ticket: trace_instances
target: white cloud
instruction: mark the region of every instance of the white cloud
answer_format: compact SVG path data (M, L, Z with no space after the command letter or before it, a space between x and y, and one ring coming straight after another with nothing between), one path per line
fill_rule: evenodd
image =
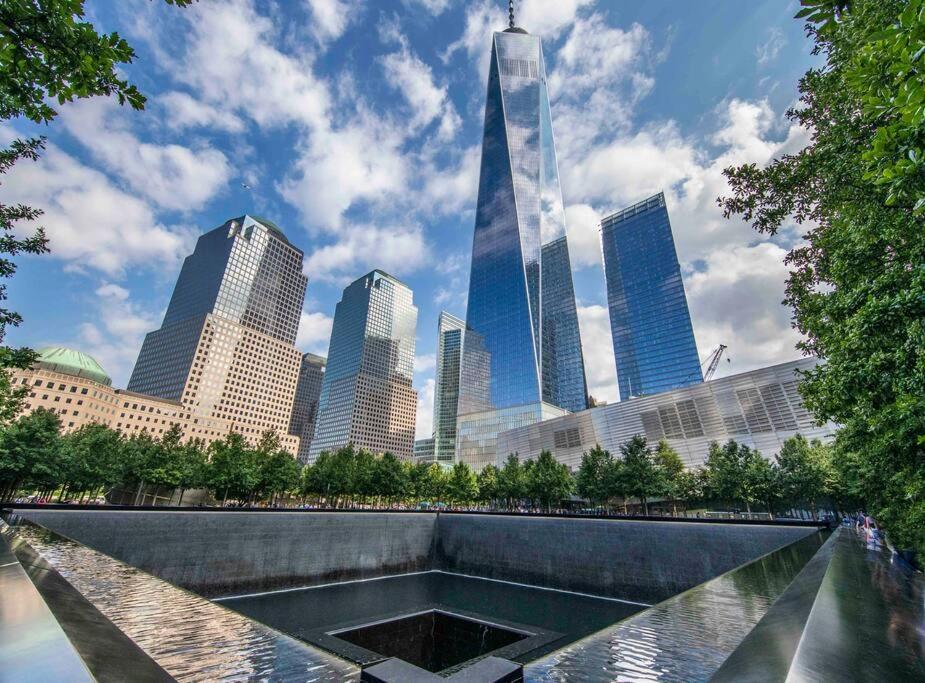
M481 152L479 145L473 145L463 151L456 164L436 164L428 161L423 167L424 185L420 193L420 203L444 214L457 213L465 209L474 210L477 198Z
M619 399L619 391L617 386L614 354L612 345L608 309L603 305L579 305L577 309L584 361L589 394L599 401L613 402Z
M82 164L53 145L49 145L36 163L22 162L4 179L1 195L43 209L44 213L36 223L45 226L50 243L52 257L68 260L79 267L83 266L98 269L112 276L119 276L128 268L138 266L171 268L191 250L196 230L179 227L168 227L158 222L152 209L146 202L115 187L105 175Z
M381 58L381 62L387 79L391 85L401 92L411 108L413 113L407 124L413 133L435 121L439 121L438 139L448 140L455 136L461 125L461 120L449 98L447 85L439 86L435 83L432 69L410 50L405 39L400 36L400 49Z
M801 354L794 348L800 336L790 325L790 309L781 304L788 270L784 262L785 250L768 241L751 246L737 246L730 249L718 248L705 258L705 270L692 273L685 282L695 334L702 359L720 343L729 347L726 353L731 362L723 362L715 376L737 373L795 359Z
M283 42L279 31L270 18L258 13L252 0L229 0L223 3L201 3L181 12L190 29L177 49L177 56L161 52L160 57L178 80L186 84L209 106L232 111L266 128L277 127L295 121L310 127L326 123L331 97L326 84L314 76L313 57L310 53L284 52L277 48ZM173 28L165 25L161 38Z
M125 115L132 113L121 110L114 101L97 98L74 103L59 117L66 129L82 143L106 168L126 181L132 189L167 209L186 211L198 209L216 195L227 183L233 170L223 152L206 146L196 150L176 144L160 145L142 142L126 128Z
M594 0L524 0L515 4L515 24L544 39L555 39L563 29L574 23L581 8L593 4ZM506 21L502 29L507 27Z
M343 284L354 280L374 268L381 268L396 275L412 272L425 262L428 252L422 231L419 227L380 227L368 225L356 225L344 229L335 243L315 249L305 260L304 269L308 277Z
M159 315L143 310L131 300L130 292L123 287L112 283L105 282L95 290L93 322L82 323L79 327L79 346L99 361L113 379L114 387L124 387L127 383L145 335L159 326Z
M787 41L782 31L776 27L770 27L767 33L767 37L765 41L757 46L755 52L757 60L759 66L763 66L775 60L776 58L786 45Z
M414 374L423 373L434 370L436 363L436 356L433 352L429 354L420 354L415 356L414 363Z
M575 204L566 207L567 238L571 263L574 270L590 266L600 266L602 262L602 257L600 237L600 226L601 214L588 204Z
M412 7L419 6L423 8L431 14L438 17L441 14L449 7L451 0L403 0L404 4Z
M487 80L491 51L492 32L503 30L508 25L506 14L501 11L499 4L493 0L480 0L469 4L466 15L466 20L462 35L455 41L449 45L443 55L444 62L457 52L463 50L471 62L477 65L479 76L483 82Z
M350 21L360 9L360 3L343 0L305 0L311 13L313 21L312 31L318 41L324 43L339 38L344 32Z
M435 392L435 380L432 378L428 378L421 387L417 389L418 395L416 426L415 439L421 439L431 438L433 434L433 411Z
M167 126L174 130L180 130L196 127L239 133L244 131L245 127L243 120L234 113L220 106L210 106L184 92L176 91L171 91L157 98L158 104L165 110L164 117Z
M310 352L322 355L327 355L334 319L320 312L310 312L302 311L295 346L304 352Z
M328 130L314 134L301 150L293 171L278 187L284 198L298 208L311 225L336 232L341 226L343 213L357 202L365 201L386 203L406 187L411 172L408 159L401 154L402 135L392 126L371 114L365 114L353 122L337 130Z

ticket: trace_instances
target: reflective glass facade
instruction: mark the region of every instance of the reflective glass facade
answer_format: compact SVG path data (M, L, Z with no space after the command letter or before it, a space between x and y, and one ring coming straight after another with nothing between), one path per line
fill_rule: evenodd
M542 309L543 357L542 380L544 401L572 412L587 409L587 390L577 312L569 255L566 238L563 236L544 245L542 251Z
M438 319L438 343L435 378L434 423L434 457L436 461L452 463L455 455L456 425L460 384L460 368L465 326L465 322L443 310Z
M410 459L413 451L417 403L417 394L412 385L417 309L413 304L412 291L404 283L377 269L349 285L336 307L326 369L319 400L318 417L307 460L312 463L320 453L351 444L375 453L390 452L401 458Z
M475 225L457 421L457 458L477 468L495 460L491 450L497 430L524 419L542 419L544 399L560 395L554 379L544 383L543 369L568 367L565 347L544 341L545 305L547 268L543 263L543 244L561 239L559 261L564 252L566 270L554 266L549 272L553 287L547 291L556 300L571 291L573 310L574 299L565 241L565 223L540 39L517 28L494 34L487 90L479 189ZM583 368L564 392L573 404L581 407L573 386L584 383ZM563 363L544 358L544 354L562 351ZM561 300L553 306L563 314L566 307ZM577 317L571 338L578 341ZM580 340L575 348L580 363ZM496 418L485 416L495 410Z
M636 396L649 395L702 382L702 373L664 196L659 194L602 220L602 240L610 319L621 401Z
M326 364L326 359L315 354L307 353L303 355L289 425L289 433L300 437L298 459L303 463L307 462L309 450L317 418L319 400Z
M179 402L192 413L191 435L209 440L219 438L234 429L253 442L267 429L278 433L284 446L295 455L300 439L289 431L302 354L294 346L307 280L302 271L303 252L291 245L277 226L265 220L242 215L201 236L193 253L185 259L161 328L147 334L127 388L131 391Z
M295 340L307 282L302 270L303 252L290 244L279 228L268 221L245 215L231 220L200 237L192 254L185 259L161 327L146 336L128 385L129 390L172 400L181 400L207 316L222 318L291 345Z

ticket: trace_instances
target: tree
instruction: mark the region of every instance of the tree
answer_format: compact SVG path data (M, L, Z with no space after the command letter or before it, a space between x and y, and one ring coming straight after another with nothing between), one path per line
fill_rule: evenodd
M648 499L659 494L663 487L663 481L644 436L636 435L627 442L621 446L622 461L621 476L624 494L639 499L643 507L644 514L648 515Z
M697 469L684 471L677 478L675 483L676 497L685 503L686 508L690 508L691 505L702 500L705 494L705 490L707 486L707 477L706 472L702 467Z
M549 451L543 450L535 461L528 461L529 466L525 473L527 494L531 499L538 500L543 508L548 512L553 504L557 504L568 497L574 489L574 483L570 472L567 466L556 461Z
M749 513L753 504L760 503L765 505L769 514L774 515L774 503L781 498L780 476L778 467L760 455L757 450L749 449L745 464L743 490L743 495Z
M610 453L603 449L599 444L590 450L583 453L580 465L575 478L576 488L579 495L588 499L592 506L603 504L609 495L608 486L608 477L613 464L613 459Z
M526 497L527 491L524 469L521 465L517 454L510 453L499 473L499 491L507 503L507 508L512 509L515 505L515 501L519 501Z
M180 489L180 495L178 501L178 506L182 506L185 490L204 487L208 484L208 461L205 447L205 443L202 439L196 438L188 441L183 447L180 474L178 485Z
M374 483L376 491L390 501L404 496L408 489L405 469L400 460L392 454L387 452L377 459L374 474Z
M63 478L58 483L62 485L61 495L64 496L66 487L75 492L94 492L91 498L95 498L100 488L108 488L121 482L122 472L121 462L123 455L124 445L121 433L101 424L89 423L61 438L61 446L67 465Z
M794 503L808 502L815 520L817 515L816 504L818 499L826 493L827 472L823 453L812 445L802 435L798 434L784 442L777 457L780 473L781 487L786 497Z
M446 488L447 494L451 501L457 504L466 504L478 498L479 492L476 476L465 462L456 462L453 467L447 480Z
M653 458L661 480L662 495L672 500L673 510L676 511L675 501L680 497L679 493L681 489L681 478L685 471L684 465L679 455L665 439L660 439L654 452Z
M500 488L500 474L498 468L491 464L487 464L478 474L477 479L478 499L483 502L489 503L493 503L503 497Z
M808 71L800 81L800 104L786 113L789 119L812 133L807 147L797 153L782 156L762 169L753 163L726 170L731 195L719 199L726 216L739 215L763 233L774 234L791 218L809 229L786 258L790 269L785 301L793 310L793 322L803 336L799 348L826 361L804 375L800 391L817 421L841 424L839 452L856 454L857 490L897 544L925 551L925 437L925 373L921 372L925 350L925 139L922 67L923 0L808 0L800 16L806 18L815 53L824 57L825 63Z
M278 448L258 458L258 473L259 482L257 489L261 498L269 498L271 504L275 504L280 496L293 490L298 486L301 474L299 464L291 454L282 448Z
M209 486L216 498L221 497L223 507L230 498L240 501L248 500L259 482L259 472L252 452L242 434L231 432L223 439L213 442L209 448L210 463L209 472Z
M63 459L59 441L60 419L55 413L44 408L39 408L17 420L0 435L0 500L7 500L14 497L16 493L24 483L44 489L54 488L63 477Z

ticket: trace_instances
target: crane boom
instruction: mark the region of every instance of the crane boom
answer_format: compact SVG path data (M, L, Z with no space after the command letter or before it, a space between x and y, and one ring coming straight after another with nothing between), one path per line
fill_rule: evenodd
M703 378L704 381L709 381L714 374L720 362L724 352L728 347L721 343L712 353L708 360L708 365Z

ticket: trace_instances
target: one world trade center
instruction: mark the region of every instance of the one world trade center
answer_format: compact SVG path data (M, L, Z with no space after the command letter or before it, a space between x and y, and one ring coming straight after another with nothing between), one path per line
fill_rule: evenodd
M457 458L477 470L508 455L495 453L498 433L587 407L587 391L574 292L565 233L565 219L552 131L544 61L540 39L513 25L493 35L484 129L457 418Z

